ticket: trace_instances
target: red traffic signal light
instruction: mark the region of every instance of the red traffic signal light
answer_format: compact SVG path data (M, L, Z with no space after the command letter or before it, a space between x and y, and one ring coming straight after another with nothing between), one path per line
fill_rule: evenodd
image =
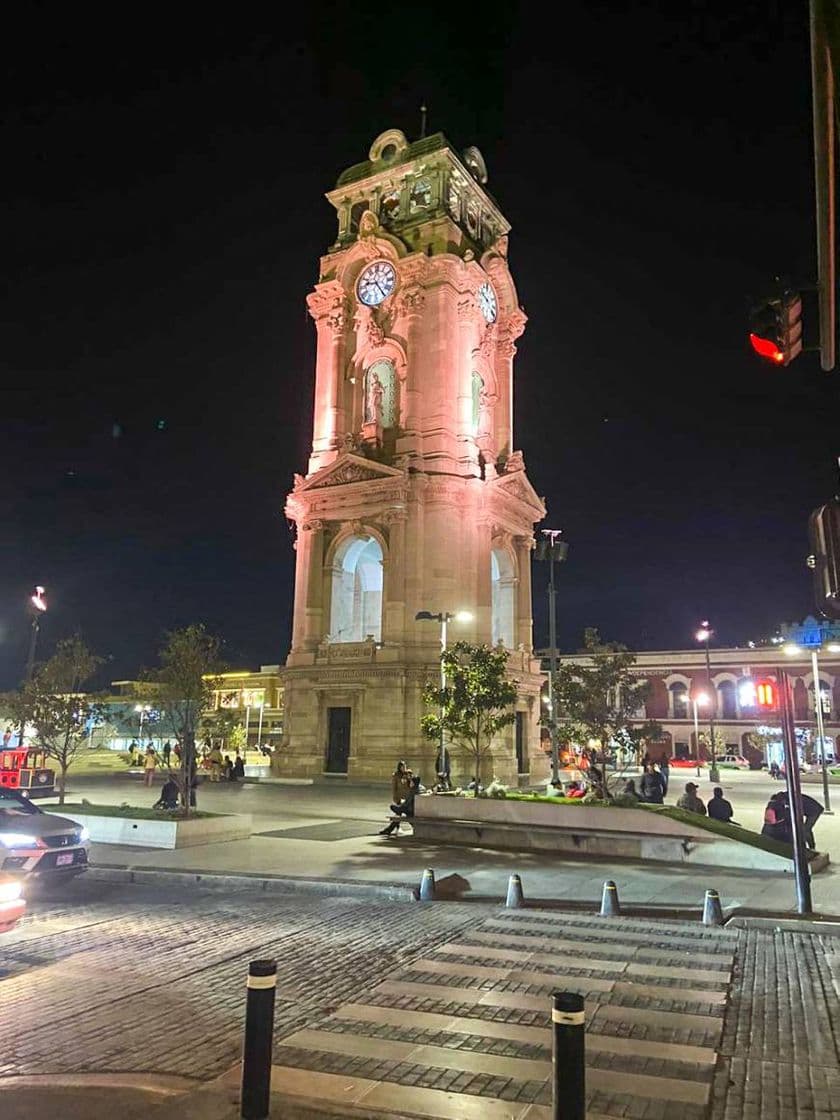
M765 710L770 710L775 709L777 705L776 688L775 682L768 680L763 680L756 683L756 701L758 708Z
M750 343L756 353L775 364L787 366L802 352L802 303L798 292L787 291L780 295L765 298L752 311L750 317Z

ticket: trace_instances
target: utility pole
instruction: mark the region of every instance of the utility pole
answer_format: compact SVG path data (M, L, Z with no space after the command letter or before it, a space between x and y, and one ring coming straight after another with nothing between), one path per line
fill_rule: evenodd
M833 62L827 32L825 7L827 0L810 0L810 27L813 116L814 161L818 287L821 367L825 371L832 371L835 366L836 316L835 277L835 117Z
M554 683L557 671L556 606L556 592L554 576L554 562L564 562L568 554L568 544L559 540L562 530L544 529L537 547L537 559L549 561L549 580L548 589L549 611L549 671L548 676L549 692L548 705L550 716L551 764L552 782L559 781L559 748L557 736L556 714L554 710Z

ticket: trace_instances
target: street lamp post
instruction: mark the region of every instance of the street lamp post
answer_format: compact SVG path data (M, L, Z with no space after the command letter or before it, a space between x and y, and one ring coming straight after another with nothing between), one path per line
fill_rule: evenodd
M25 680L27 683L31 680L34 669L36 650L41 618L47 609L44 586L36 586L29 600L33 612L29 648L26 666Z
M825 752L825 733L818 654L820 646L815 645L810 648L814 693L815 721L820 748L820 759L825 813L832 814L830 798L830 790ZM786 655L794 658L804 652L796 643L786 643L783 648ZM831 653L840 652L840 644L832 643L826 647Z
M143 733L143 729L144 721L151 710L151 705L147 704L137 704L134 709L139 717L139 735L140 745L142 749Z
M698 705L704 705L709 702L709 698L707 694L702 692L691 697L691 701L693 706L694 730L695 734L695 756L697 776L700 777L701 769L700 765L699 742L699 728Z
M710 747L711 755L709 777L710 782L716 782L720 780L716 757L714 731L714 713L715 707L713 691L710 697L709 718ZM698 642L704 643L707 674L710 691L714 688L711 675L710 650L710 643L713 632L708 621L703 621L695 636Z
M472 612L461 610L453 613L449 612L432 612L425 610L416 612L415 621L436 621L440 623L441 629L440 689L442 694L446 687L446 671L443 656L447 648L447 626L450 621L465 622L472 621L473 617ZM440 726L439 747L441 766L445 761L445 745L444 712L443 700L441 700L440 711Z
M549 610L549 672L548 676L549 694L548 708L550 715L550 726L552 782L559 782L559 749L554 708L554 695L553 688L557 670L556 613L556 592L554 578L554 562L564 562L568 553L568 543L559 540L562 530L544 529L537 547L537 560L549 560L549 581L548 588Z

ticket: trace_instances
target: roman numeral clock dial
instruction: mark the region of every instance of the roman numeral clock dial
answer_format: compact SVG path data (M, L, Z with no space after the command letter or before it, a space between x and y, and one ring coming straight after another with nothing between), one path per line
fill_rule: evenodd
M382 303L394 290L396 283L396 273L393 265L386 261L378 261L368 266L361 274L357 283L357 292L359 300L367 306L376 306Z

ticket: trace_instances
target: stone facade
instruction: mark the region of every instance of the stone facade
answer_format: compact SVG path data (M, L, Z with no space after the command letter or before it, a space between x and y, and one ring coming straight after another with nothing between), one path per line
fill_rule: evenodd
M529 482L512 434L514 342L526 326L507 261L507 223L484 188L487 173L475 148L457 156L441 133L409 145L402 133L392 129L375 140L368 161L346 171L328 197L338 213L338 239L321 261L319 281L307 301L317 332L313 440L307 475L297 475L285 509L296 528L296 577L292 643L285 670L285 737L275 766L290 777L338 773L359 779L385 779L400 757L430 779L436 749L419 734L423 686L439 674L440 626L415 619L417 612L471 612L472 622L450 625L449 639L506 646L512 675L519 683L517 722L496 744L493 769L500 779L515 783L519 775L543 776L545 761L539 743L540 663L533 657L530 564L534 528L546 509ZM467 762L453 753L453 773L467 772Z

